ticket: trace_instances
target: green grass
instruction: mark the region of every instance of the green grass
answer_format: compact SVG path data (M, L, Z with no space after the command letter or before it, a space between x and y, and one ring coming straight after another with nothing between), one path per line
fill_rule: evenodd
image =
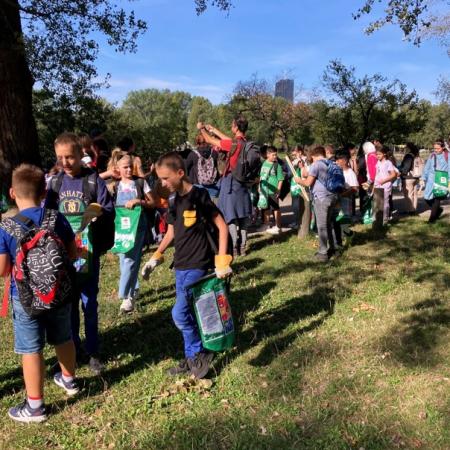
M450 448L450 299L449 288L450 226L444 223L431 226L416 218L391 226L385 240L375 238L367 229L360 228L353 246L340 258L326 265L314 263L315 239L300 241L293 235L252 238L249 255L236 262L231 299L234 315L239 329L235 348L216 357L211 375L212 385L193 385L185 380L177 384L166 376L166 371L182 354L181 338L172 323L170 311L174 300L173 276L166 264L154 272L150 281L142 283L139 310L131 316L119 316L116 295L118 279L115 257L104 260L100 296L101 331L107 370L102 378L92 377L85 367L79 373L85 385L83 394L68 401L48 377L46 384L46 400L53 413L45 424L37 426L16 424L6 417L6 410L24 397L17 357L12 353L13 341L10 320L3 320L0 329L1 349L0 390L0 439L2 448L109 449L277 449L326 448L335 449ZM53 352L47 348L46 356L49 366L54 362Z

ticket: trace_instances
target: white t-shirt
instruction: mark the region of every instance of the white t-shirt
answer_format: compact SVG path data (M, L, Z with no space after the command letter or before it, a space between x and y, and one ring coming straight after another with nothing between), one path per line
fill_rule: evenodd
M350 168L345 169L347 170L343 170L345 181L345 187L348 189L355 187L358 187L359 185L355 172Z

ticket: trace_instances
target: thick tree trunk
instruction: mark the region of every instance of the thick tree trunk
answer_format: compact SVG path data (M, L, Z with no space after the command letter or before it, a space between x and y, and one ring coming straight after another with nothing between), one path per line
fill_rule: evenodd
M25 55L18 0L8 0L8 2L0 1L0 184L5 183L9 184L9 178L13 168L24 161L36 164L40 164L40 156L38 150L38 143L37 132L32 109L32 91L33 81Z

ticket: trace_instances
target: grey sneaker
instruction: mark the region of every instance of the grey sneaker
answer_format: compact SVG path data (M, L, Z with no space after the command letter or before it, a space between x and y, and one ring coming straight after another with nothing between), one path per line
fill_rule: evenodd
M54 379L55 384L64 389L66 392L68 396L73 396L77 394L80 390L76 380L74 379L71 381L67 382L63 379L62 372L58 372L60 373L55 374Z
M10 408L8 412L8 416L12 419L19 422L27 423L38 422L44 422L47 418L45 404L37 408L31 408L26 399L24 402L14 407Z
M91 371L92 372L96 375L100 375L104 369L104 363L103 365L97 357L95 357L91 356L89 360L89 367Z
M329 256L326 254L316 253L315 256L316 261L321 262L328 262L329 260Z
M195 358L192 359L188 359L188 362L191 373L198 379L204 378L207 374L210 368L210 365L213 359L214 354L210 352L201 352L196 354Z
M179 362L179 364L173 367L168 370L168 374L171 376L175 376L187 373L190 371L189 364L189 360L185 358Z

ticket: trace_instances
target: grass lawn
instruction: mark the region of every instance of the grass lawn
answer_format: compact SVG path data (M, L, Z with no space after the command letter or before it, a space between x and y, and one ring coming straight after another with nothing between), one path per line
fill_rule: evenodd
M7 409L24 398L18 357L12 352L13 340L10 320L2 320L0 329L1 349L0 388L0 447L7 449L112 449L281 449L324 448L335 449L450 448L450 227L448 223L429 225L418 218L412 218L390 227L385 240L375 239L367 229L361 227L352 247L340 258L325 265L314 262L315 239L300 241L291 233L276 237L259 237L251 239L250 254L235 263L231 302L239 331L235 347L225 354L217 355L209 382L197 383L185 378L178 381L167 378L166 371L182 354L181 338L171 321L171 309L174 299L173 275L166 264L155 271L150 281L142 283L139 310L130 316L119 316L116 295L118 271L115 257L106 258L103 266L100 296L101 330L104 356L108 363L104 377L92 377L85 367L78 372L85 386L79 397L68 400L49 376L46 385L46 401L52 412L50 419L42 425L16 424L7 417ZM55 360L53 351L47 348L46 356L49 367Z

